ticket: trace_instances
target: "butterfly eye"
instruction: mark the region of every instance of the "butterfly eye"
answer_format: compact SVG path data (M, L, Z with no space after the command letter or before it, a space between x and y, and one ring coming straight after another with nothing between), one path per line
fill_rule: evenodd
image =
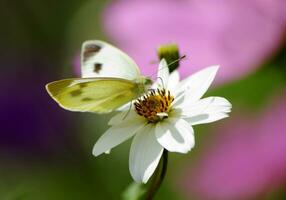
M147 78L142 79L144 80L144 85L151 85L153 83L151 79Z

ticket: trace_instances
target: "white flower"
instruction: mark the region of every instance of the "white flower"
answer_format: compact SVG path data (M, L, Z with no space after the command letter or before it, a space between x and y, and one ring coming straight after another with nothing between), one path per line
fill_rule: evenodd
M171 152L186 153L190 151L195 145L194 133L192 125L208 123L216 121L225 118L231 110L231 104L225 99L221 97L213 97L201 98L209 87L213 80L219 67L213 66L206 68L194 74L181 82L179 82L179 74L175 70L171 75L169 73L166 61L162 60L159 65L158 74L158 79L155 83L153 89L143 97L139 98L133 105L130 111L123 111L114 116L109 122L110 127L99 139L94 146L92 155L97 156L108 151L128 139L134 136L130 150L129 165L130 173L135 181L146 183L155 170L165 149Z

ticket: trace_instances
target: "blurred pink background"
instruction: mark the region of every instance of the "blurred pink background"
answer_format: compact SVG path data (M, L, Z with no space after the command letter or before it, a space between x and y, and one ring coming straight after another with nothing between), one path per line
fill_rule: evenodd
M184 78L203 67L218 64L222 66L218 75L217 81L222 82L238 79L252 72L273 55L281 45L281 43L284 38L284 32L286 25L286 2L283 0L274 0L237 1L220 0L218 1L206 0L201 1L197 0L147 0L143 1L137 0L132 1L124 0L118 0L111 4L104 12L104 27L108 35L115 43L133 57L137 62L145 75L154 74L155 67L151 65L151 62L157 59L155 47L157 47L161 44L173 42L180 45L181 54L187 54L187 59L183 61L179 70Z
M199 196L199 199L218 199L222 200L235 199L259 199L263 194L284 186L282 185L286 183L286 131L286 107L285 103L286 99L286 94L284 90L281 95L276 96L270 104L260 113L253 114L245 112L238 117L233 117L230 122L216 131L218 133L210 143L194 167L190 169L187 166L183 174L190 174L182 179L186 181L183 186L190 194Z

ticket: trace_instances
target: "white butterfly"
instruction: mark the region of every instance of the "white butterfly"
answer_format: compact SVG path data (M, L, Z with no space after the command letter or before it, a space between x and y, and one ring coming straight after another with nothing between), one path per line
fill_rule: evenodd
M46 84L46 88L51 97L62 107L68 110L75 111L105 113L113 111L130 101L137 98L147 91L152 82L150 79L141 75L138 67L134 61L126 54L117 48L105 42L97 40L83 42L81 54L81 66L82 78L75 78L60 80Z

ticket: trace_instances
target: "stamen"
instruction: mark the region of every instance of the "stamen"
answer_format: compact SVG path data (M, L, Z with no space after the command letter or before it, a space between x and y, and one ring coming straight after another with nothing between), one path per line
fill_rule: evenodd
M145 117L148 121L150 123L155 123L164 119L168 117L168 113L171 109L171 105L174 99L174 98L170 93L170 91L166 91L165 89L156 89L158 90L153 90L148 93L150 94L147 94L134 102L135 109L138 114L139 115Z

